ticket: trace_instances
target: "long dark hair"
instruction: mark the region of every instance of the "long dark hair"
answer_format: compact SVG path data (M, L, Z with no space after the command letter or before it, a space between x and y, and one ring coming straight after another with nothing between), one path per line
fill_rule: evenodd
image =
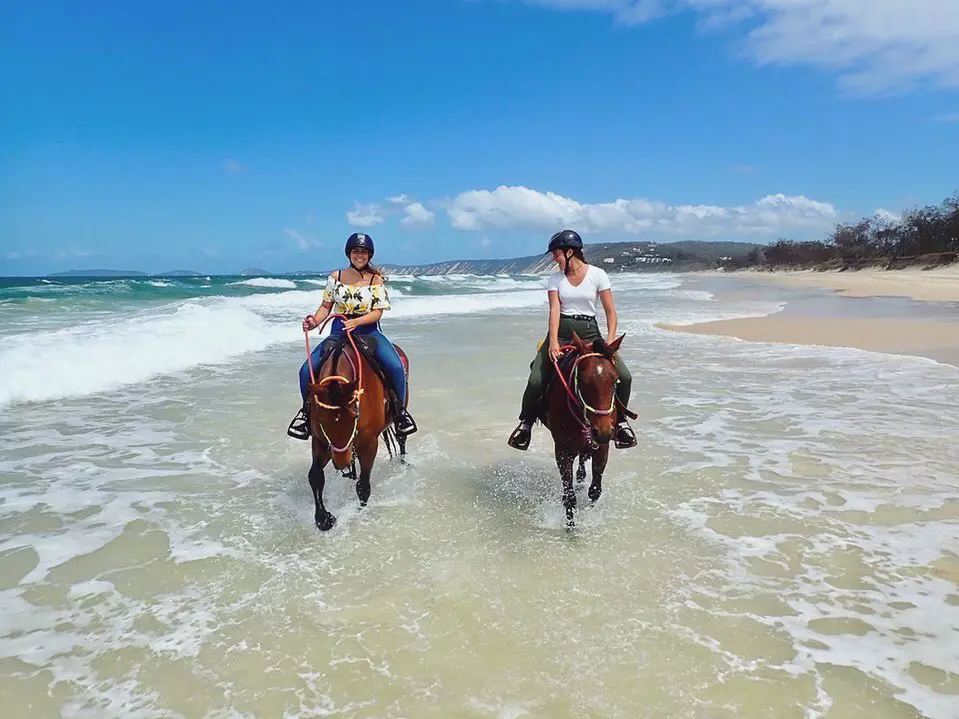
M357 269L353 264L352 260L350 258L350 267L357 272L362 280L367 272L368 272L375 276L380 274L385 284L386 278L380 268L372 264L371 258L367 263L365 267L361 270Z
M579 248L569 248L572 252L572 256L580 260L585 264L589 264L585 257L583 250ZM564 274L569 274L569 259L567 256L565 263Z

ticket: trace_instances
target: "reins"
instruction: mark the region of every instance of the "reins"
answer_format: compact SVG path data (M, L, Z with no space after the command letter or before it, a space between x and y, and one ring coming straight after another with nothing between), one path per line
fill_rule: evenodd
M320 401L315 392L311 392L312 401L321 408L333 411L348 409L350 405L356 404L356 411L351 435L345 446L337 447L329 438L321 422L320 427L323 435L332 451L339 453L346 452L352 444L357 432L360 410L360 399L364 393L362 360L358 349L352 335L352 330L346 329L347 338L357 357L357 363L354 363L348 353L344 353L354 372L357 377L357 387L348 403L341 406L327 404ZM309 338L309 330L304 331L308 365L312 384L316 385ZM350 384L351 380L340 375L330 375L320 380L319 387L331 382L337 382L341 384ZM344 314L331 314L317 328L321 332L328 322L336 318L347 319Z
M615 391L609 409L603 410L591 407L582 397L579 387L579 363L589 357L601 357L612 362L607 356L596 352L590 352L579 355L574 362L571 371L575 392L571 389L556 358L552 359L555 370L568 396L567 401L573 416L583 429L585 440L595 449L599 446L592 438L590 431L590 426L586 419L586 412L601 416L608 416L614 412L616 403ZM575 345L563 345L560 350L576 349ZM582 417L576 412L577 408L582 408Z

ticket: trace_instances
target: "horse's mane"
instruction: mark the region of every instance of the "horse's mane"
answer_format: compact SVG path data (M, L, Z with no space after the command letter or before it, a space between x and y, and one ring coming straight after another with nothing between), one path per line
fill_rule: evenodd
M614 355L603 338L599 337L592 342L592 350L607 359L615 363Z

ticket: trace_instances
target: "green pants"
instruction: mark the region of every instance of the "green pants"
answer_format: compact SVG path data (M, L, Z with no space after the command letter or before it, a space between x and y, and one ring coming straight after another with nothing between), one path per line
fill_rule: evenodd
M532 423L536 419L544 385L547 369L552 367L552 361L549 355L549 340L547 336L532 362L530 366L531 371L522 401L522 407L519 419ZM589 320L560 316L558 338L560 346L571 343L573 331L586 343L602 337L595 317ZM616 394L623 406L628 406L631 389L632 377L621 356L616 353L616 369L620 379L616 389Z

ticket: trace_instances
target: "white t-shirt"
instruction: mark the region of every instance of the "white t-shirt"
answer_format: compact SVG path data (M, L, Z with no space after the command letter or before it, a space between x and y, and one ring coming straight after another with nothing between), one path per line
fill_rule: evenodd
M588 265L586 276L582 280L577 286L573 286L562 271L557 271L550 276L547 285L547 292L556 291L559 295L561 314L572 315L583 315L596 316L596 305L599 292L611 288L611 284L606 271L594 265Z

